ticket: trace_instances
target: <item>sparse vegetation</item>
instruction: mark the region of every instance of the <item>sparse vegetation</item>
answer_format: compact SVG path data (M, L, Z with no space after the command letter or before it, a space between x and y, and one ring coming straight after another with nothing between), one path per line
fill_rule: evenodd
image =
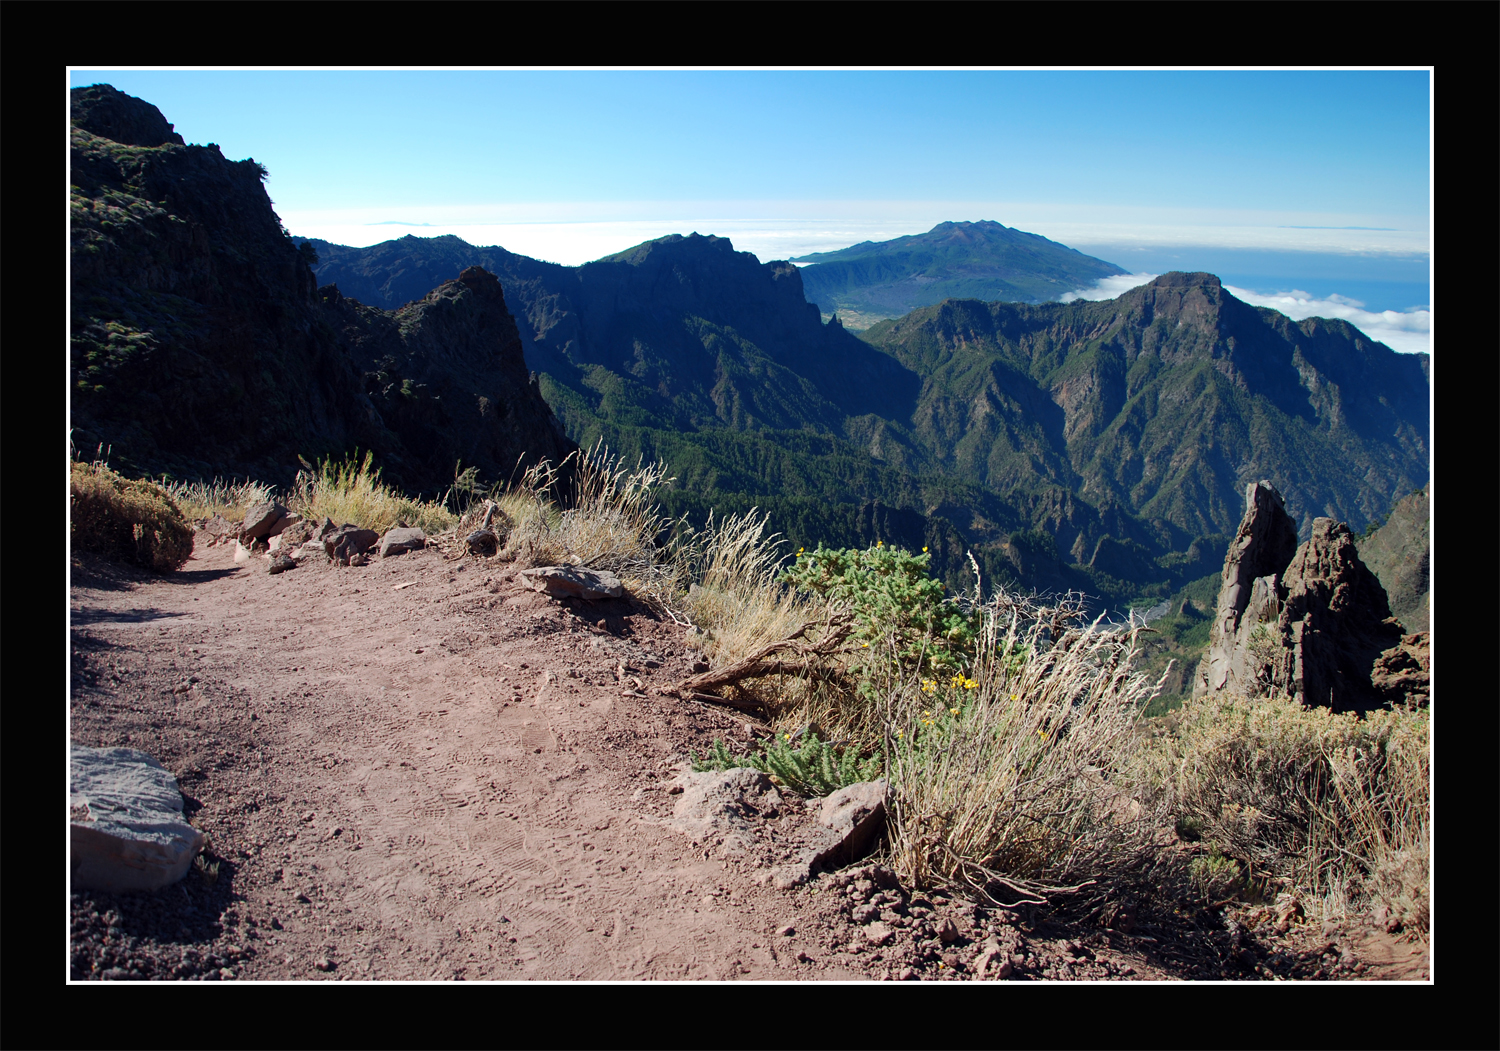
M182 510L188 521L195 522L218 515L230 521L239 521L249 507L273 498L274 487L247 479L241 482L216 478L211 482L194 482L172 481L164 477L160 483Z
M1430 745L1428 712L1380 711L1361 717L1301 706L1287 698L1212 698L1197 699L1182 708L1174 730L1140 755L1144 765L1135 780L1148 805L1175 816L1179 834L1202 843L1207 856L1234 860L1247 880L1269 880L1298 892L1330 918L1344 918L1352 909L1381 907L1408 929L1426 931L1428 920L1428 850L1430 843ZM1220 879L1224 872L1203 872L1204 878Z
M760 770L794 791L809 796L825 795L851 784L878 778L883 770L879 756L861 762L856 748L822 742L815 732L806 732L798 742L799 734L785 733L775 735L759 752L733 756L722 740L715 740L709 752L702 760L690 752L690 760L695 771L732 769L742 767Z

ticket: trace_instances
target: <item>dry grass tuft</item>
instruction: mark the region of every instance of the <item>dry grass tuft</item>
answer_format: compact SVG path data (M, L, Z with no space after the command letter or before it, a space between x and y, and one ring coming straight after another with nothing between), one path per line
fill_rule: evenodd
M237 482L216 478L211 482L200 482L163 481L162 486L168 492L190 522L197 522L218 515L230 521L241 520L249 507L273 499L274 487L249 480Z
M194 531L169 493L157 484L143 480L126 480L101 462L87 463L74 462L71 467L71 495L70 528L74 545L113 558L137 563L164 574L180 568L192 554Z
M1151 824L1120 787L1118 775L1139 737L1135 730L1141 708L1158 687L1132 671L1137 632L1090 629L1079 622L1077 606L1039 606L1002 595L984 610L977 658L971 671L941 680L894 676L884 683L891 814L891 847L894 867L916 886L955 885L1002 900L1043 901L1134 868L1152 848Z
M453 528L460 518L443 501L427 502L416 501L393 490L380 481L380 470L373 467L373 454L367 452L362 462L350 460L335 464L330 460L320 461L316 467L300 471L288 503L289 509L314 523L325 516L338 524L349 523L384 533L402 521L431 535Z

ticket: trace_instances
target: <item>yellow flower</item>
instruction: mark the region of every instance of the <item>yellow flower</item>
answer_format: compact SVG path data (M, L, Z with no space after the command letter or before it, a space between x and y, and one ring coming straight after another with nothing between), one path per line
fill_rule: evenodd
M960 709L955 707L950 709L950 712L955 715L957 715L960 713Z
M928 552L928 547L924 546L922 550L923 550L924 553Z

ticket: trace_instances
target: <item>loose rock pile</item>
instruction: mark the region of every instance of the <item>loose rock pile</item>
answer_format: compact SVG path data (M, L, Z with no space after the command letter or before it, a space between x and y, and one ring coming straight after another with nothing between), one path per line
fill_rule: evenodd
M317 527L272 500L250 507L240 525L216 515L199 523L199 528L210 536L210 547L234 542L236 549L235 561L242 564L257 555L270 563L268 573L277 574L294 568L310 557L322 555L329 561L346 566L366 565L373 552L384 558L423 548L428 543L424 530L399 523L384 535L349 523L338 525L326 517Z

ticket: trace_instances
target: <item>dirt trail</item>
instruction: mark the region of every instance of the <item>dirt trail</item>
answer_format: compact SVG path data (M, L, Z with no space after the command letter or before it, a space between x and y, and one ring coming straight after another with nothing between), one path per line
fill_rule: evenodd
M236 567L231 550L199 544L193 562L172 577L154 578L96 564L75 574L73 738L91 746L126 744L151 752L178 775L239 902L232 920L258 934L259 951L235 961L237 977L703 979L787 977L793 953L769 948L773 930L797 920L796 903L657 821L672 810L667 788L689 740L701 750L708 735L745 732L732 715L645 694L635 686L687 675L692 657L679 628L624 600L570 609L500 578L507 565L448 561L431 549L352 569L313 564L272 577L258 558ZM820 967L824 977L854 976Z
M697 655L684 631L629 600L563 604L517 586L510 565L417 552L354 568L309 564L273 577L259 558L242 565L200 536L193 562L166 578L90 560L74 563L71 730L79 744L143 748L178 776L193 821L210 835L209 870L155 895L72 894L71 972L74 979L783 979L960 978L983 938L999 939L1018 977L1180 977L1112 934L1075 942L1069 932L1021 934L1013 918L938 897L912 898L845 875L779 891L766 879L772 866L792 857L805 812L793 798L759 816L752 845L688 835L663 823L672 814L671 784L689 747L702 753L716 735L744 741L746 724L732 712L652 695L650 687L685 677ZM878 912L900 936L877 946L859 927Z

